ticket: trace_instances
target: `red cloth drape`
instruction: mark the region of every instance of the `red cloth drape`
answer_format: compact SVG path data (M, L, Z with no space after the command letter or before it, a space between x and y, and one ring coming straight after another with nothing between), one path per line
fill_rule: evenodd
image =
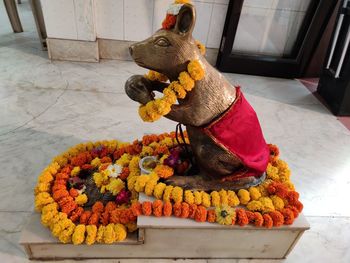
M254 110L245 98L239 87L236 87L236 99L233 105L218 119L203 129L205 132L218 143L227 150L238 157L246 167L248 171L242 176L240 178L248 176L259 176L266 170L269 159L269 149L264 138L257 116Z

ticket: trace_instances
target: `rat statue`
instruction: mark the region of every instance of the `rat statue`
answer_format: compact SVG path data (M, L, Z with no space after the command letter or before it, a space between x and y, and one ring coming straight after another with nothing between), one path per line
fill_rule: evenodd
M172 105L165 117L186 126L191 148L200 171L199 175L191 176L174 176L168 179L168 183L190 189L210 190L231 189L237 189L259 184L263 179L269 159L269 150L262 133L260 125L255 112L244 97L239 87L234 87L215 69L205 59L200 52L192 35L196 18L194 6L190 4L174 4L172 10L177 9L176 13L172 12L173 24L157 31L149 38L130 46L129 50L132 57L139 66L158 72L168 77L170 81L175 81L181 72L186 71L190 61L198 60L205 72L203 79L196 81L193 89L187 93L186 97L178 100L178 104ZM128 79L125 85L126 94L132 99L144 105L155 99L154 91L163 92L170 84L156 80L152 81L141 75L134 75Z

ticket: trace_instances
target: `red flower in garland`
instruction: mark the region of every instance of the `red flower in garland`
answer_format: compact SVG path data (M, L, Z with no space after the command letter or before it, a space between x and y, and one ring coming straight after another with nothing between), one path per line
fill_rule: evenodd
M173 28L175 26L177 17L173 15L169 14L167 14L165 19L162 23L162 29L168 30Z

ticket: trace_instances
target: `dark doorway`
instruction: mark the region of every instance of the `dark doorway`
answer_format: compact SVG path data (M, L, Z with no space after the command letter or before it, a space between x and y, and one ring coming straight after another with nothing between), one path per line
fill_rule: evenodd
M336 5L338 0L296 0L292 1L278 0L255 1L243 0L231 0L229 4L226 20L217 62L217 68L224 72L231 72L247 74L277 77L294 78L302 77L313 55Z

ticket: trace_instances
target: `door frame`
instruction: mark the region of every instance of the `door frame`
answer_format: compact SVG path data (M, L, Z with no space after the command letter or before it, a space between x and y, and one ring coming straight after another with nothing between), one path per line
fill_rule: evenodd
M248 74L287 78L300 78L306 70L307 66L313 55L336 5L338 0L313 0L307 12L299 33L291 53L291 57L282 58L265 55L253 55L232 53L232 50L243 5L244 0L230 0L219 51L216 66L221 71Z

